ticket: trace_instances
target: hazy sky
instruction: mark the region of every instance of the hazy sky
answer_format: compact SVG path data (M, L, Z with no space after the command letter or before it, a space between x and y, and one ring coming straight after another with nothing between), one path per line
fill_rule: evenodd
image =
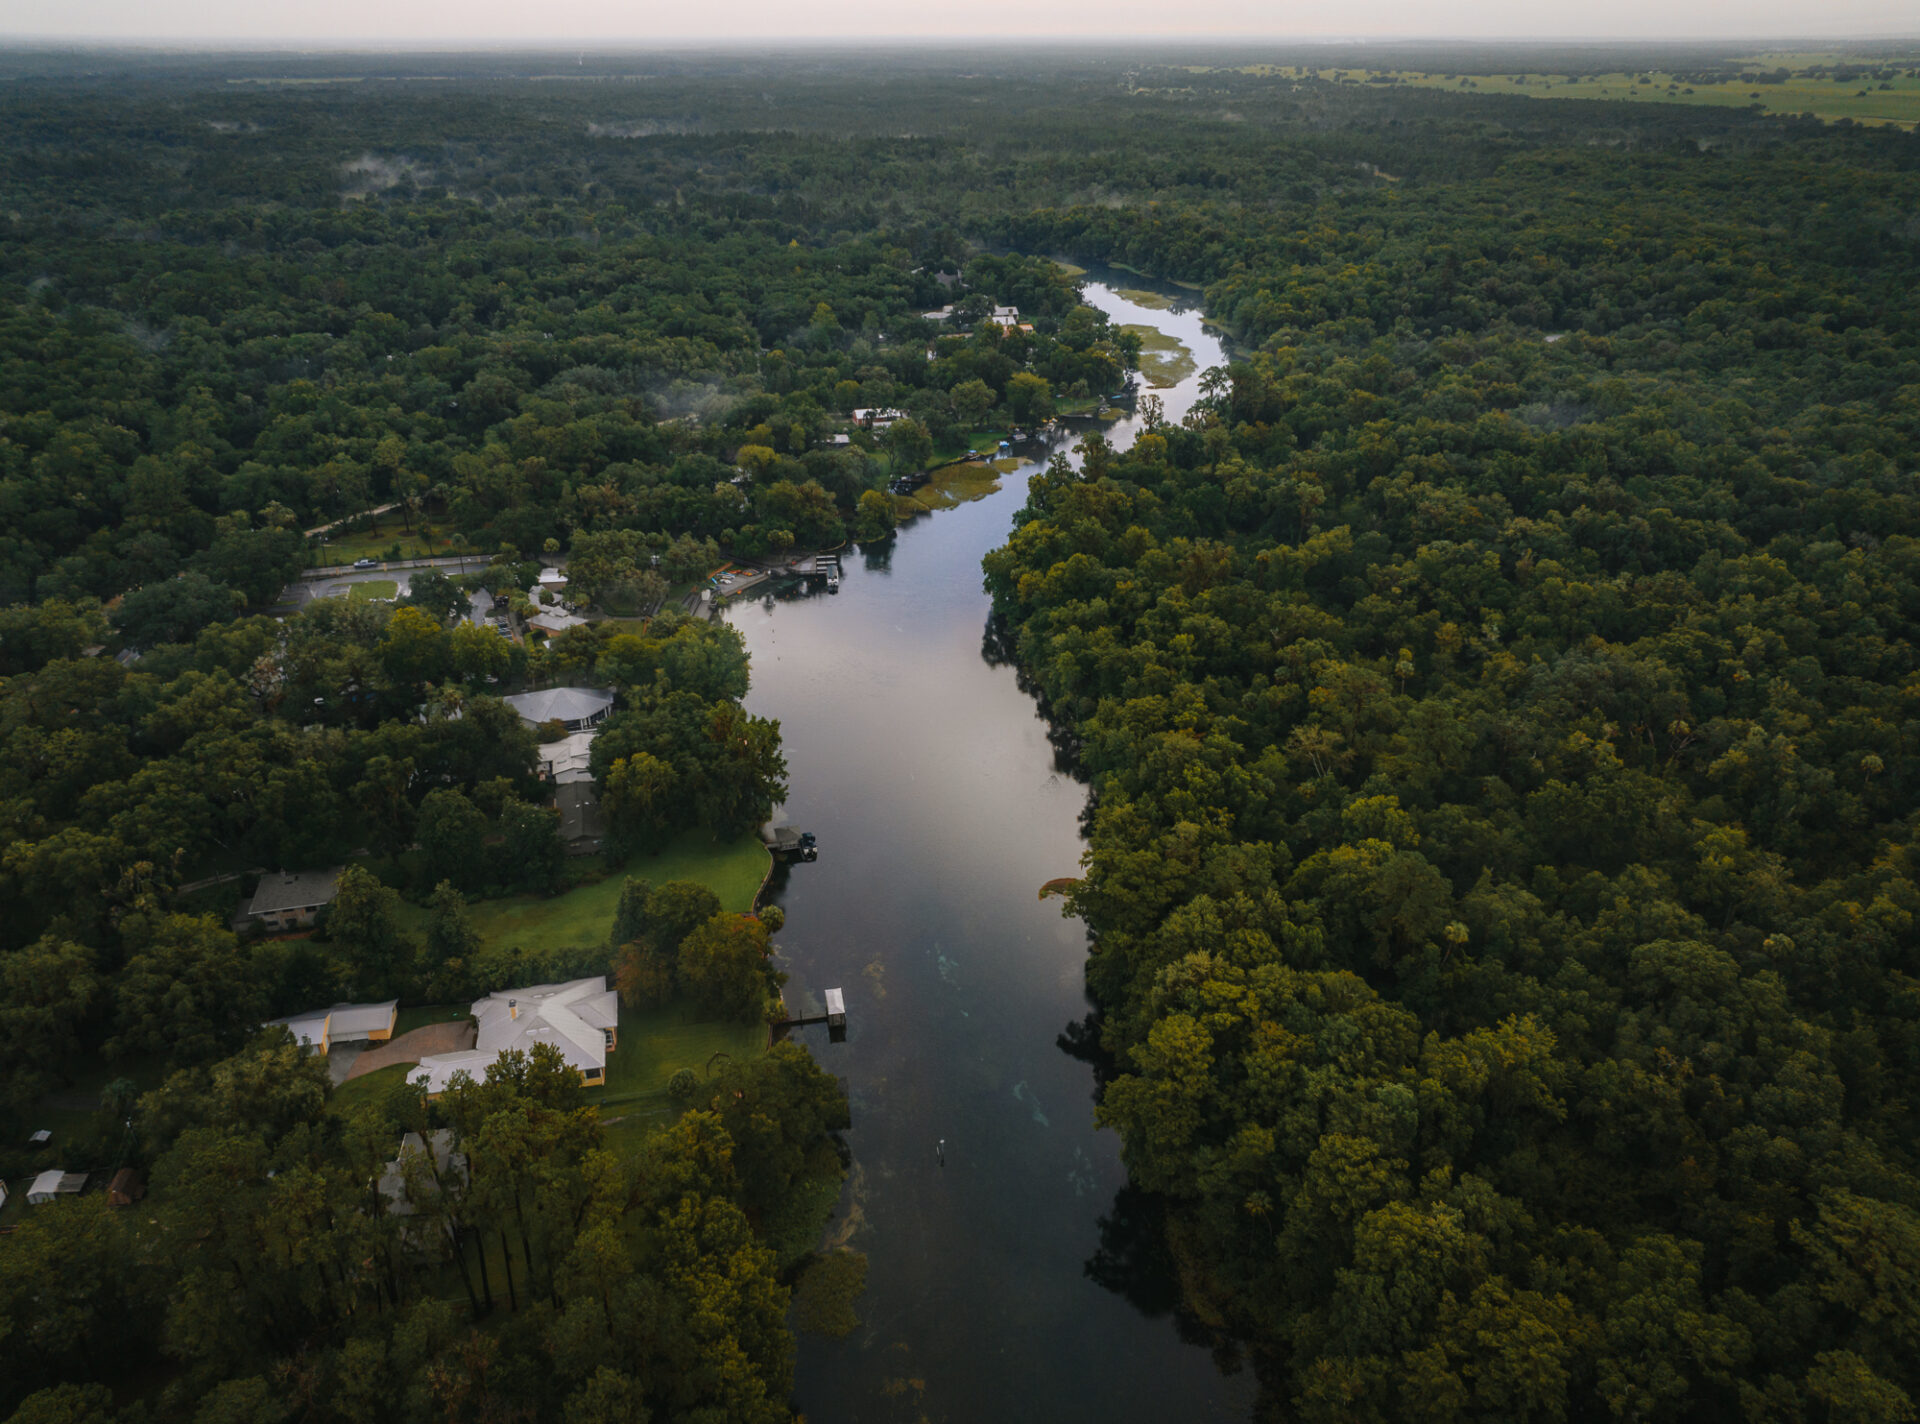
M969 35L980 40L1084 34L1114 41L1140 36L1321 38L1458 37L1708 38L1916 34L1920 29L1916 0L1602 0L1336 0L1211 0L1202 4L1146 0L972 0L955 6L896 0L701 0L697 3L610 0L222 0L0 0L0 36L118 40L374 43L427 42L451 48L504 41L530 43L712 38L739 44L785 36L827 39Z

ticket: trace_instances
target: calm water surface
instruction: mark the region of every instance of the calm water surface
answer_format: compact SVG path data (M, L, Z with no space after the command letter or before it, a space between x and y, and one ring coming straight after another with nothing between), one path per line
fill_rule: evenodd
M1005 541L1038 461L1003 479L996 495L915 521L879 561L849 551L841 593L743 605L730 612L753 657L752 711L780 719L793 790L786 818L819 835L821 859L794 868L776 896L789 915L781 940L794 1010L832 986L845 988L850 1031L842 1044L811 1028L802 1039L851 1092L853 1170L830 1235L870 1257L859 1330L841 1342L801 1336L797 1392L802 1409L819 1424L926 1419L941 1424L1001 1420L1244 1420L1253 1395L1250 1375L1221 1376L1207 1350L1182 1340L1158 1272L1133 1270L1124 1295L1090 1277L1087 1265L1106 1245L1103 1262L1152 1260L1152 1232L1128 1232L1117 1136L1092 1124L1092 1070L1056 1046L1062 1029L1085 1016L1083 929L1037 895L1045 880L1078 873L1085 788L1060 771L1032 699L1018 688L1013 670L985 660L981 557ZM1118 298L1112 285L1149 286L1111 273L1112 284L1088 281L1088 298L1120 322L1149 322L1186 340L1204 369L1223 358L1196 311L1153 311ZM1197 395L1197 378L1157 394L1175 420ZM1110 428L1115 445L1131 444L1134 421Z

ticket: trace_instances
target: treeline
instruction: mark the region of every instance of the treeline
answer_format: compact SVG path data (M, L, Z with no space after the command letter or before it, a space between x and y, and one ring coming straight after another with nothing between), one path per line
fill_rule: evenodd
M1088 970L1113 1068L1099 1112L1122 1132L1133 1182L1170 1199L1169 1240L1194 1320L1248 1345L1276 1419L1899 1419L1914 1417L1913 1291L1920 1289L1915 814L1920 771L1915 681L1920 254L1898 220L1914 180L1896 145L1823 136L1771 156L1531 154L1484 183L1360 196L1223 239L1209 301L1245 345L1193 413L1117 454L1089 439L1084 470L1050 469L987 580L1028 676L1075 737L1096 795L1085 875L1068 896L1095 936ZM1166 271L1204 218L1080 212L1022 219L1050 237L1108 232Z

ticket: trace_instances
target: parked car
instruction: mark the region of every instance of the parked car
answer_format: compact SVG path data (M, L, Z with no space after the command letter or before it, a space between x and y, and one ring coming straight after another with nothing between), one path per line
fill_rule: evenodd
M355 561L353 565L354 569L371 569L379 566L379 561L370 557L364 557Z

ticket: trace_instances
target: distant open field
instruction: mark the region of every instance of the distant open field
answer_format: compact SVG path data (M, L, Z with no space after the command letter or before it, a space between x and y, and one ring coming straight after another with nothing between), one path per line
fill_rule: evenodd
M1514 73L1474 74L1428 71L1249 66L1243 72L1381 87L1401 85L1481 93L1514 94L1532 98L1644 103L1673 103L1759 109L1775 115L1809 114L1828 122L1844 118L1867 125L1920 126L1920 50L1903 60L1868 63L1829 53L1770 53L1744 57L1737 64L1750 73L1718 83L1694 82L1673 73L1654 70L1595 74ZM1837 78L1832 71L1849 67L1874 70L1880 77ZM1784 68L1790 76L1777 82L1753 82L1752 73L1776 74Z

